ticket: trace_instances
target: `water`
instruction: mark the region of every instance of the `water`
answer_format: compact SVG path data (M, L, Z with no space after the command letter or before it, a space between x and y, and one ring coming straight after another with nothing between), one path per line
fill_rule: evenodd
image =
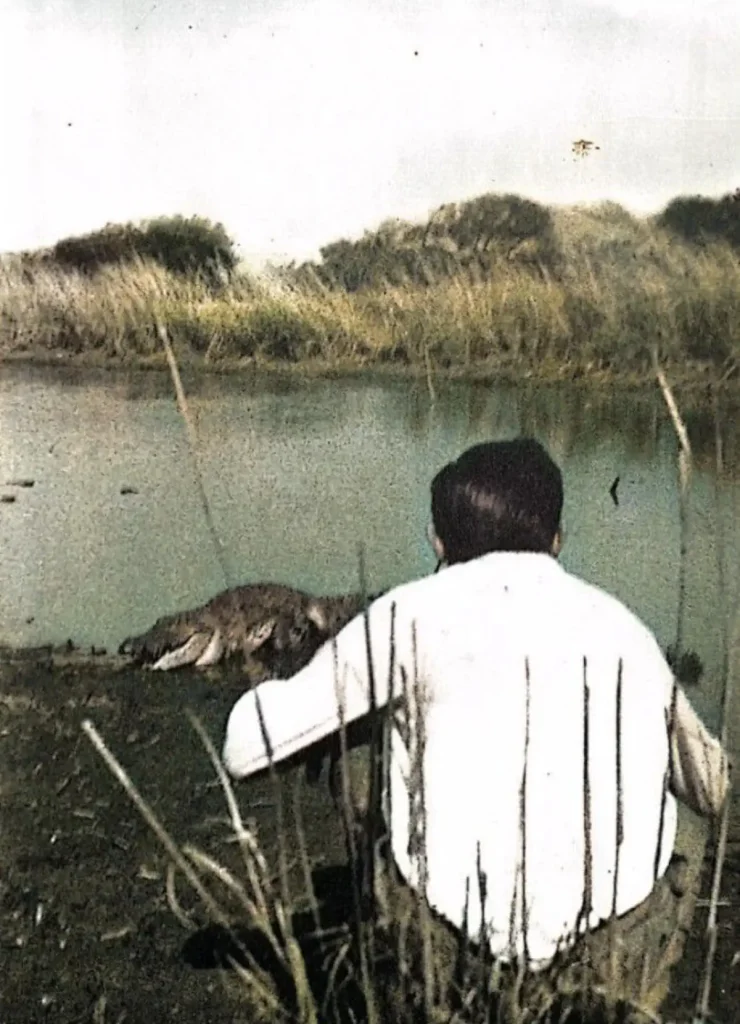
M526 432L538 436L562 466L566 487L564 566L617 595L652 627L663 647L675 637L679 559L676 441L659 394L614 395L571 389L529 389L457 384L442 387L434 407L419 384L381 380L304 382L213 377L199 380L184 380L197 421L206 488L225 551L229 582L276 580L319 592L337 592L357 587L357 544L365 545L370 587L384 587L430 571L434 560L425 540L431 475L469 443ZM226 584L204 517L184 428L167 375L5 367L0 374L0 494L16 494L14 504L0 504L0 642L19 644L65 640L115 647L124 636L147 627L159 615L202 602ZM740 432L736 408L722 413L725 471L720 494L716 495L714 424L710 410L687 419L697 462L692 484L685 640L704 660L707 678L692 696L711 725L718 721L723 616L737 604L740 557ZM724 552L726 591L723 597L718 584L718 537ZM615 508L608 489L618 474L620 504ZM32 489L6 485L15 478L34 479Z

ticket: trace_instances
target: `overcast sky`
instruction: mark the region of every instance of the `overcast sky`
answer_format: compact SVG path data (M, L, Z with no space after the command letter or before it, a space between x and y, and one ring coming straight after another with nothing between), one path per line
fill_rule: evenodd
M230 0L2 0L0 19L0 252L51 244L59 238L120 221L174 213L201 214L223 222L247 257L304 257L338 236L356 236L390 216L422 218L438 205L489 191L511 191L552 203L612 198L637 211L654 211L678 193L721 194L740 186L740 0ZM601 147L582 160L572 155L571 142L584 137Z

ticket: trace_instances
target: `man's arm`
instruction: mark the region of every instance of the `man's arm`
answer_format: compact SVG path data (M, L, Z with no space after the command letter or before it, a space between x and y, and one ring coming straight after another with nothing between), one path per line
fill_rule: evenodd
M336 638L334 643L325 644L306 667L290 679L266 681L244 694L233 707L227 725L223 754L224 764L231 775L239 779L260 772L270 765L292 757L336 732L343 723L348 724L367 714L370 709L370 688L364 617L360 615L349 623ZM391 601L383 596L369 610L373 669L377 706L382 706L387 701L390 652Z
M718 816L722 811L729 792L729 760L719 741L711 736L697 715L680 686L676 685L675 712L672 725L669 721L669 733L671 748L671 767L670 788L672 793L699 814L705 817Z

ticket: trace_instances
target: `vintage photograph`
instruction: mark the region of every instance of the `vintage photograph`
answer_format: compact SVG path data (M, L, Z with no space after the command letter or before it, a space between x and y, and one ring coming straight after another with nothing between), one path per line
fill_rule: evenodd
M740 733L740 4L729 0L107 0L4 0L0 23L0 1024L734 1024L740 1020L740 804L734 792Z

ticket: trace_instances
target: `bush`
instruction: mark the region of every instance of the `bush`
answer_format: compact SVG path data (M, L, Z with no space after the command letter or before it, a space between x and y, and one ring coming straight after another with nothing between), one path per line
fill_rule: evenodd
M204 218L175 216L160 218L136 225L130 223L121 225L110 224L101 230L85 235L61 240L51 250L48 259L59 266L89 274L97 272L102 266L130 262L140 259L149 259L176 274L202 276L210 286L217 286L225 275L227 279L236 267L237 259L234 244L221 224L214 224Z
M447 204L431 215L426 224L411 224L398 220L387 221L374 232L368 232L358 241L342 239L321 248L321 263L307 263L291 270L292 280L298 284L315 283L353 293L364 289L413 284L430 286L463 270L475 276L486 276L498 263L511 262L531 267L555 269L559 256L552 215L546 207L518 196L489 194L460 204Z
M671 201L657 219L658 226L679 235L685 239L694 243L703 243L709 241L724 241L735 249L740 249L740 197L737 192L723 196L717 200L702 196L679 197Z

